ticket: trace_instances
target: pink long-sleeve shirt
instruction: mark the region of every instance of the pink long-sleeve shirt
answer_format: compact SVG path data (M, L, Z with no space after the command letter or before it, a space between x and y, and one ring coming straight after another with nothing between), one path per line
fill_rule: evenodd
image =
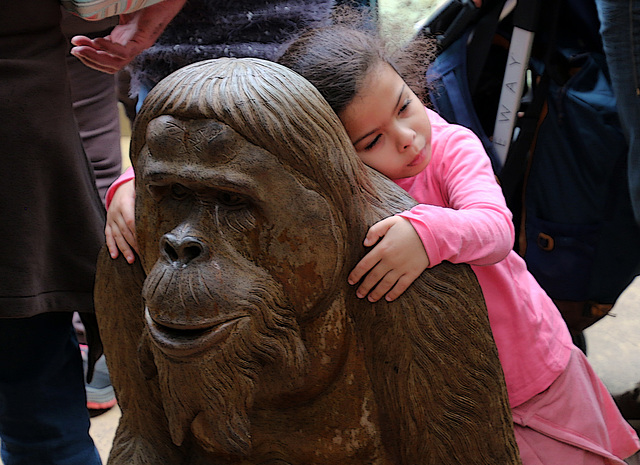
M470 264L477 277L486 301L489 319L505 376L511 406L516 407L544 390L562 373L568 362L572 344L570 334L556 306L528 271L522 258L512 250L514 235L512 220L501 190L495 179L488 157L477 137L468 129L448 123L433 111L427 109L432 127L432 158L427 167L415 177L394 180L397 184L409 193L420 204L399 215L411 221L422 241L432 267L444 261Z
M121 174L113 183L108 189L105 200L106 208L108 209L115 193L120 186L125 183L134 180L135 178L133 167L129 166L126 171Z

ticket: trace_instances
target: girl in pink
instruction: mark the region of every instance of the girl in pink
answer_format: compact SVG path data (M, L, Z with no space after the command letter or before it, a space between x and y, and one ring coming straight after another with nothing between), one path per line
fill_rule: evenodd
M397 72L376 38L367 33L341 26L312 30L293 42L279 61L296 71L316 86L339 116L359 156L365 164L388 176L420 202L416 207L381 221L371 227L365 239L365 246L373 247L348 276L359 297L375 301L381 298L396 299L425 269L446 261L470 264L478 279L486 301L492 330L505 376L520 454L525 465L621 464L640 448L637 435L622 417L605 387L593 371L583 353L573 345L567 328L554 304L528 272L525 263L513 250L514 230L510 214L481 143L470 130L446 122L434 112L426 108ZM113 257L121 249L127 258L133 245L133 202L132 184L125 177L119 183L127 186L109 197L111 204L107 228Z
M371 226L364 243L373 248L350 273L349 281L357 287L357 296L375 301L383 297L393 301L426 269L445 261L470 264L481 286L504 373L515 425L516 437L524 464L620 464L639 449L638 437L622 417L607 390L592 370L583 353L572 344L569 332L557 308L528 271L524 262L513 250L514 232L511 216L480 141L470 130L448 123L423 105L396 70L377 40L364 32L338 26L308 32L290 46L279 61L306 78L319 89L342 121L358 155L364 163L391 178L421 204Z

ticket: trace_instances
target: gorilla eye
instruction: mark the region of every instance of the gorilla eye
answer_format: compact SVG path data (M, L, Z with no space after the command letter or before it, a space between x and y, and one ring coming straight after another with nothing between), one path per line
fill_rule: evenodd
M232 192L220 192L217 197L218 203L227 208L234 209L242 207L246 205L246 200L243 196L236 194Z
M171 195L173 199L178 200L183 200L189 196L190 192L186 187L180 184L173 184L171 187Z
M147 189L152 198L157 202L161 201L167 194L169 188L166 186L151 184L147 186Z

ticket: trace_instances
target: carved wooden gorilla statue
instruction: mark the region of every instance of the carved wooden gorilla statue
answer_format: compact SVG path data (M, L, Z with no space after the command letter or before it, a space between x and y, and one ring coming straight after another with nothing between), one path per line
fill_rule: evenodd
M254 59L218 59L187 66L162 81L149 95L133 129L132 158L136 173L136 217L140 259L132 266L101 254L96 289L97 311L109 367L122 415L108 463L112 465L159 464L363 465L382 464L520 464L501 368L478 283L468 267L443 264L427 271L397 301L372 303L358 299L346 276L365 252L362 241L370 224L415 204L403 190L359 161L339 120L314 88L300 76L276 64Z

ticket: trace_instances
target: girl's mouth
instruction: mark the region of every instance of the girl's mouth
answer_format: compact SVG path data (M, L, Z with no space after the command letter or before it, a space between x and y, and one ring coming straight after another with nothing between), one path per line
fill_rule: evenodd
M416 156L407 166L411 167L415 166L419 164L424 160L426 152L426 147L424 147Z

